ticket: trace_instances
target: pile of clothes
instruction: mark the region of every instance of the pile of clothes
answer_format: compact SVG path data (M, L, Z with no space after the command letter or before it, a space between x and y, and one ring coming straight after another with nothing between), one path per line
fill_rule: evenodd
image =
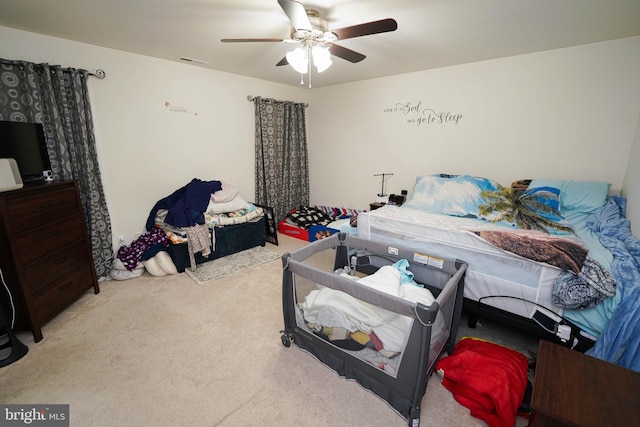
M116 261L114 261L111 272L111 277L117 280L124 280L138 277L143 274L145 270L155 276L163 276L169 274L176 274L177 270L167 251L169 245L169 241L164 232L160 229L154 226L149 232L145 233L128 245L121 246L118 251Z

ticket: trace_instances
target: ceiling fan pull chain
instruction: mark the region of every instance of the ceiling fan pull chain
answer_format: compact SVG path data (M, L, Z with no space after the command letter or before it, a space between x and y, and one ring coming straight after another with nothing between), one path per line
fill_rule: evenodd
M309 90L311 88L312 72L312 56L311 47L307 45L307 49L308 69L308 76L309 74L308 82L308 86Z

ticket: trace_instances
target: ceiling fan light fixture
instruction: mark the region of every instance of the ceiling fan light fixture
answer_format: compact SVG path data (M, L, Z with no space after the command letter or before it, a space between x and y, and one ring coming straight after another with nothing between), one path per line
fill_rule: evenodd
M286 55L287 62L298 72L305 75L308 71L308 53L306 48L299 47L289 52Z
M331 56L328 47L321 46L317 45L312 48L312 52L313 62L317 69L318 73L322 72L329 68L332 64Z
M312 65L316 66L318 74L324 71L332 65L332 55L353 63L357 63L365 59L365 55L334 43L348 39L394 31L398 28L397 22L391 18L382 19L330 30L327 20L321 17L317 9L307 9L299 0L276 0L289 19L291 26L290 39L267 38L221 39L221 42L229 43L244 42L271 42L294 43L302 46L288 53L275 66L291 65L293 69L300 74L302 84L304 74L308 74L309 88L311 88Z

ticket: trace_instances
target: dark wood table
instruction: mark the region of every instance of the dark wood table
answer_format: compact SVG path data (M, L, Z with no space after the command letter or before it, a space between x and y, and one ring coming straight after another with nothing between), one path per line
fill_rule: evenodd
M640 425L640 373L612 364L550 342L541 340L536 367L531 405L535 412L531 419L530 426L577 426L584 427L625 426Z

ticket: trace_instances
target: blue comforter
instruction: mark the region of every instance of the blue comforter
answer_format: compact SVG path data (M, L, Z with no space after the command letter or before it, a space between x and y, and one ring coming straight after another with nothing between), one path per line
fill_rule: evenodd
M592 348L585 354L640 372L640 240L632 235L629 221L623 217L620 206L611 198L604 207L596 212L589 218L588 223L603 245L613 253L614 257L611 267L613 273L617 281L617 291L621 293L621 300L612 317Z

